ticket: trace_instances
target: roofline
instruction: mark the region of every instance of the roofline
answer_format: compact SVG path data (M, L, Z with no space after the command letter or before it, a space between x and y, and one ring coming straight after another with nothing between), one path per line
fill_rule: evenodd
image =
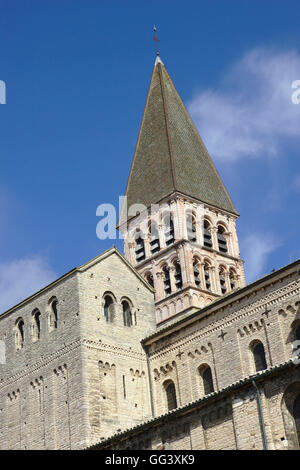
M118 249L113 245L112 247L106 250L102 253L80 266L74 268L61 276L52 282L12 307L0 314L0 321L3 317L8 315L27 303L53 287L57 284L66 279L70 277L74 274L79 272L83 272L90 267L114 253L118 255L122 260L131 270L143 283L153 294L155 291L138 272L126 259Z
M231 293L220 297L201 309L199 309L194 312L189 316L181 319L166 326L157 331L151 335L141 340L142 345L146 346L154 342L167 334L168 334L169 330L176 329L180 328L184 322L187 324L191 323L201 315L201 318L206 312L211 313L216 309L222 307L222 304L230 303L236 298L244 294L253 288L271 280L277 276L278 274L282 274L300 264L300 259L299 259L257 280L252 283L247 285L243 288L237 289ZM171 320L172 316L168 319Z
M232 206L236 212L237 215L238 213L228 191L217 169L212 158L205 145L201 137L200 133L195 124L193 119L188 111L186 106L182 99L180 94L177 89L165 65L163 64L168 75L171 81L180 100L183 106L183 108L186 114L191 121L195 131L199 138L201 143L206 151L208 156L211 161L213 169L220 183L228 197L230 202L231 202Z
M71 270L58 278L49 284L39 290L30 296L26 298L2 313L0 313L0 320L5 316L6 316L27 303L41 294L54 286L78 271L78 270L77 266Z
M188 403L168 412L153 418L143 423L137 425L124 431L115 434L103 441L88 447L84 450L95 450L99 447L106 446L116 441L120 442L120 438L132 437L128 435L142 432L146 429L159 424L164 421L165 418L174 417L184 412L184 414L192 411L195 407L201 406L205 402L209 403L227 395L231 392L251 384L255 381L261 382L265 377L273 375L283 370L293 366L298 367L299 363L294 362L294 358L287 361L264 370L233 383L226 387L220 390Z
M127 194L127 190L128 188L131 175L134 165L136 157L136 153L142 130L142 128L144 121L146 109L149 99L150 94L150 90L153 77L155 70L156 64L156 60L152 70L151 78L149 84L144 107L142 117L141 123L139 128L138 135L132 160L128 178L127 181L125 191L125 197ZM119 216L119 220L118 220L116 228L118 229L120 220L122 213L122 206L121 209ZM126 215L126 221L127 219L127 213Z
M201 203L219 211L224 213L229 214L237 218L241 215L237 212L232 212L214 205L210 203L204 201L200 199L183 192L176 189L173 189L171 192L164 196L157 202L151 203L153 204L160 204L166 199L167 199L173 195L177 195L177 194L181 196L190 198L190 199ZM132 216L126 219L126 223L135 219L136 218L141 216L141 214L137 214L139 215ZM119 230L122 226L123 225L119 223L120 222L120 218L117 225L116 228ZM151 209L151 204L145 208L147 209L143 212L149 211L150 207Z
M165 93L162 72L162 66L164 66L165 65L158 61L156 64L157 64L159 74L161 93L163 105L165 122L166 127L167 141L168 141L169 153L171 168L173 186L176 191L177 184L175 171L174 166L174 159L172 146L170 134L169 124L169 120Z

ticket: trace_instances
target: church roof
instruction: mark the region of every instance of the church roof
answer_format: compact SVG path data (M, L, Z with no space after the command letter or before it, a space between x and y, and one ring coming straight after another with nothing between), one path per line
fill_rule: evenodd
M132 204L142 204L149 207L175 191L179 192L235 214L238 214L228 193L201 138L176 89L162 61L157 57L153 71L143 116L126 190L128 210Z

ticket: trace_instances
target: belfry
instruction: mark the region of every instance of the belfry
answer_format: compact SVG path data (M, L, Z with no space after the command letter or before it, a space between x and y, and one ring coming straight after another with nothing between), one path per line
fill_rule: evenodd
M192 120L185 107L161 59L157 56L153 71L143 116L126 190L127 202L127 214L122 217L128 223L124 235L124 256L155 289L155 299L157 322L162 322L190 309L202 307L224 294L245 285L243 263L240 256L236 227L237 211Z

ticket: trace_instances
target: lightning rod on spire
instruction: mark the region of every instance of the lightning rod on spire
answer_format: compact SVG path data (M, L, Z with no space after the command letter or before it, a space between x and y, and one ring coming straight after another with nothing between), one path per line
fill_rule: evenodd
M156 55L159 56L158 42L160 42L160 41L156 35L156 33L157 29L155 25L153 27L154 34L153 38L156 44Z

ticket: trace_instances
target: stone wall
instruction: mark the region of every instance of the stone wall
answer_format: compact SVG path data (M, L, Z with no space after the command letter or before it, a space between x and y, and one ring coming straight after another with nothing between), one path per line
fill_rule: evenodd
M0 339L4 341L6 346L6 364L1 364L0 399L0 412L1 428L0 443L1 449L30 449L77 448L86 445L84 426L84 400L82 384L82 367L80 338L78 282L76 271L73 274L54 283L47 288L0 316ZM18 342L16 324L21 318L24 322L22 348ZM54 327L51 320L51 301L57 299L57 323ZM40 313L40 329L38 336L35 331L33 314L38 309Z
M117 255L110 255L105 257L97 264L90 266L80 274L80 282L81 330L83 339L84 355L85 380L89 399L89 432L91 442L96 442L108 436L113 432L144 421L151 417L151 410L147 362L145 353L141 345L141 340L146 335L154 332L156 327L154 305L154 294L151 288ZM131 305L132 326L124 326L122 304L124 299ZM110 318L107 322L104 312L104 300L107 294L113 299Z
M264 449L263 438L259 417L256 391L250 380L246 380L243 384L236 383L230 388L217 394L198 401L154 420L137 429L118 435L103 443L93 447L93 449L122 449L175 450L260 450ZM285 450L299 448L295 426L291 416L287 410L284 416L285 404L291 389L300 389L300 368L292 364L288 365L265 376L255 377L260 393L267 445L267 449Z

